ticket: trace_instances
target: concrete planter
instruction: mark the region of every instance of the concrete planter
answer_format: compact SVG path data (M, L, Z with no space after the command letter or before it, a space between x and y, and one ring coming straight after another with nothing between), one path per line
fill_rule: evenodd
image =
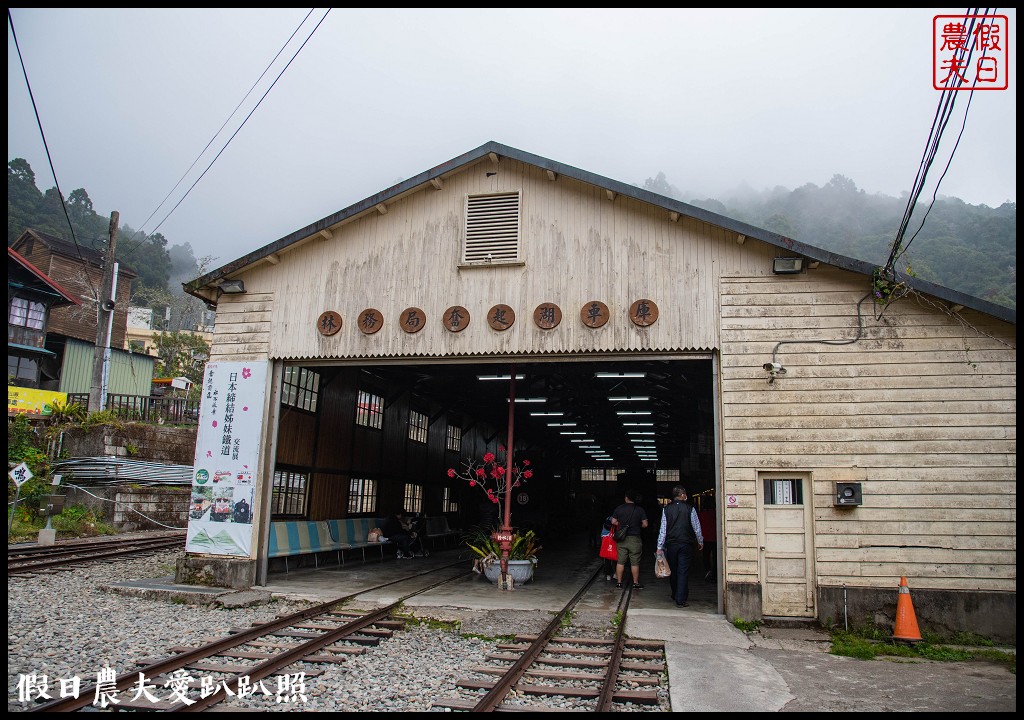
M508 560L508 571L512 578L515 584L519 585L530 581L533 577L535 565L535 560ZM484 575L491 583L497 583L501 573L501 561L488 564L484 569Z

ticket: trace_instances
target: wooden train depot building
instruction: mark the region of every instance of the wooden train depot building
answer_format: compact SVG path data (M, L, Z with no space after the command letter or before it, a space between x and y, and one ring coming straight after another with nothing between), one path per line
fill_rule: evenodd
M483 494L447 470L506 444L510 375L515 372L515 458L529 458L535 474L515 495L511 523L548 532L594 531L593 521L619 503L625 485L639 489L649 514L658 518L658 500L679 482L718 512L719 609L729 617L867 618L894 607L900 577L909 578L919 618L1015 642L1016 311L912 278L904 278L889 302L877 295L874 267L638 188L496 143L488 143L290 234L187 284L185 290L218 308L210 363L243 361L266 368L249 557L188 556L226 584L265 584L273 520L379 517L404 506L466 529L478 522Z

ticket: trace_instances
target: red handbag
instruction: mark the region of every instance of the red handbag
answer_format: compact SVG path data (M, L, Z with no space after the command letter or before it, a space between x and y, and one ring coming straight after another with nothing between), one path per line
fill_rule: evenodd
M618 556L617 547L617 543L612 535L602 536L600 547L599 556L606 559L617 560Z

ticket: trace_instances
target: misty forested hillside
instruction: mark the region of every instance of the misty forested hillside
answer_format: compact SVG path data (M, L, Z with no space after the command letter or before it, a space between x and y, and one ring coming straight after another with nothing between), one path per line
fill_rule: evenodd
M68 240L72 239L68 224L70 218L78 245L103 252L109 237L110 210L96 212L85 188L74 189L65 200L67 216L56 188L52 187L44 192L37 187L35 173L26 160L17 157L8 163L8 245L29 228ZM170 297L183 295L181 282L198 276L205 259L195 257L190 244L173 245L160 233L147 236L138 233L122 221L119 226L116 259L139 275L138 287L133 289L133 300L140 305L166 306Z
M687 197L670 183L663 172L646 181L643 188L793 238L797 241L881 266L886 263L907 204L907 195L897 198L858 190L853 181L837 174L823 188L810 183L791 191L781 187L761 192L746 188L721 198ZM1016 302L1016 203L1005 203L997 208L968 204L956 198L939 197L921 227L930 199L918 204L904 239L906 252L896 269L946 287L1014 309Z

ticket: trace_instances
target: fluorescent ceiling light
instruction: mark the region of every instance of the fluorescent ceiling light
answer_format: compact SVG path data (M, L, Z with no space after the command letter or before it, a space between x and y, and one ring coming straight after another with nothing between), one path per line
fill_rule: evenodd
M482 381L491 380L506 380L506 381L511 379L511 375L502 375L477 375L477 379ZM525 375L518 374L514 377L518 380L521 380L525 378Z
M646 401L650 399L649 396L609 396L608 399L615 402L622 401Z
M574 443L586 443L595 441L591 438L580 438L576 439L572 439L571 442Z
M624 422L622 426L629 427L653 427L655 423L651 422Z
M606 372L599 372L594 375L595 378L642 378L646 377L646 372L628 372L624 373Z
M580 449L593 450L599 450L601 449L599 445L585 445L580 447L582 448Z
M581 436L587 434L583 431L560 431L559 434L564 435L579 435Z
M617 411L617 415L623 416L640 415L651 415L653 411Z
M565 423L547 423L548 427L576 427L578 423L572 422Z
M564 416L564 412L531 412L530 415L533 416Z
M652 436L656 434L655 432L651 431L630 431L626 434L631 435L635 435Z
M547 401L547 397L536 397L532 398L526 397L519 397L515 398L515 403L542 403Z

